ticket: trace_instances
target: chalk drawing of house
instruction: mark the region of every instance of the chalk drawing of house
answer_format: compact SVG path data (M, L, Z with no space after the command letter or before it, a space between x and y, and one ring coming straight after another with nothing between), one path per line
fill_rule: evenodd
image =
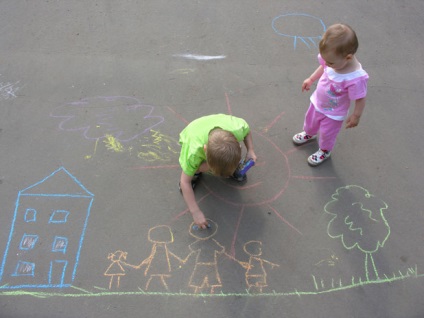
M8 241L0 269L0 289L39 288L62 288L71 286L76 276L77 269L94 195L87 190L79 181L64 168L60 167L44 179L20 191L18 195Z

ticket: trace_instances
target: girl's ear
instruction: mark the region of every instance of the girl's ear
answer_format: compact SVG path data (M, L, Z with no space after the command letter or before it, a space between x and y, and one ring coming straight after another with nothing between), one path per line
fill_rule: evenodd
M203 148L206 153L207 147L206 143Z
M353 54L349 54L345 57L347 60L351 60L353 58Z

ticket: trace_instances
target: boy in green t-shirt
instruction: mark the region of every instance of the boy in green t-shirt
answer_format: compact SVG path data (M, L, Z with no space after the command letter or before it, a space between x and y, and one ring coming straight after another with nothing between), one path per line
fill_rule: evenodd
M255 162L257 158L254 151L252 138L249 126L245 120L230 115L222 114L216 114L199 118L191 122L180 134L180 143L182 147L179 159L182 170L180 181L180 188L186 203L192 215L195 224L204 230L208 224L204 215L196 202L193 189L196 182L202 172L211 171L215 176L228 177L232 176L238 166L241 159L241 147L240 142L243 141L246 147L247 151L245 159L253 159Z

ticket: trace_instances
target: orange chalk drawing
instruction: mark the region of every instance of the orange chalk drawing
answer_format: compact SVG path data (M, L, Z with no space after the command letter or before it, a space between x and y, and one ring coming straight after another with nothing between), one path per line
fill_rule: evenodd
M250 241L245 243L243 248L245 252L249 255L249 260L247 266L243 266L248 269L247 270L245 275L246 279L246 283L248 288L248 291L255 290L260 293L262 293L264 288L268 286L267 279L267 273L264 266L266 264L272 266L270 268L279 267L279 265L266 260L260 257L262 254L262 242L258 241Z
M205 230L197 229L194 225L194 221L190 226L189 234L198 240L188 246L192 252L188 255L196 254L195 267L190 278L189 286L194 289L194 293L198 293L206 288L210 290L210 293L214 293L214 289L222 287L221 279L218 271L217 260L217 255L225 253L225 247L212 238L216 234L218 227L216 223L208 219L209 226L211 227Z
M171 228L166 225L158 225L148 230L148 240L153 243L150 255L134 268L139 269L145 265L146 267L144 274L148 279L144 290L148 290L152 280L159 280L162 286L168 291L169 289L166 280L171 277L172 268L171 261L173 259L177 260L180 264L184 264L186 260L183 260L169 250L168 245L174 242L174 237Z
M193 222L190 226L189 233L197 240L189 246L191 253L187 256L187 260L192 255L196 255L195 265L189 281L189 287L193 288L195 293L203 292L204 290L208 290L212 295L217 288L222 288L221 278L218 269L218 264L217 259L220 255L224 255L237 262L243 267L247 268L247 263L241 262L236 259L225 251L225 247L213 238L217 232L218 226L213 220L207 219L210 227L204 230L198 229Z
M118 250L113 253L109 253L108 255L108 259L112 262L109 267L108 267L104 273L105 276L110 276L109 289L112 289L113 285L114 280L115 282L115 287L118 288L120 287L120 279L121 277L126 275L125 271L124 266L128 266L133 267L133 266L125 262L127 255L127 253L120 250Z
M126 266L138 270L144 268L144 275L147 279L144 291L152 290L152 285L159 286L169 292L168 281L172 276L177 263L180 269L190 258L194 257L194 267L189 279L188 286L195 294L204 293L214 294L218 289L223 287L218 267L218 256L224 256L237 263L246 270L245 277L248 293L252 290L262 294L264 288L268 286L265 264L272 268L281 266L262 258L262 241L250 241L244 244L243 249L249 258L247 262L241 261L226 252L226 248L213 238L216 234L218 229L217 223L208 218L209 227L203 230L198 228L193 222L189 228L189 234L196 240L188 246L190 251L184 259L170 251L169 245L174 242L174 235L169 225L157 225L148 230L148 239L152 244L150 255L143 260L137 265L126 263L127 253L120 250L109 254L108 259L112 262L103 275L110 276L109 289L120 287L120 278L126 275Z

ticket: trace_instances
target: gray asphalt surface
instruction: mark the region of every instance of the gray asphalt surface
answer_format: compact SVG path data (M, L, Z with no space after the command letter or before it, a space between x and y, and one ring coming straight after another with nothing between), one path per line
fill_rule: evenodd
M423 62L424 2L420 0L332 1L131 1L0 1L0 252L0 318L100 317L355 317L413 318L424 317L423 195L423 148ZM342 130L331 158L320 167L310 168L305 159L318 148L315 142L297 148L291 142L292 134L300 132L310 93L301 93L301 83L317 66L317 44L326 27L337 22L349 23L356 31L360 42L357 57L370 76L366 110L357 129ZM258 161L244 185L204 175L196 190L196 198L213 227L206 231L193 231L189 214L177 186L180 173L178 134L194 118L213 113L227 113L247 119L251 127Z

